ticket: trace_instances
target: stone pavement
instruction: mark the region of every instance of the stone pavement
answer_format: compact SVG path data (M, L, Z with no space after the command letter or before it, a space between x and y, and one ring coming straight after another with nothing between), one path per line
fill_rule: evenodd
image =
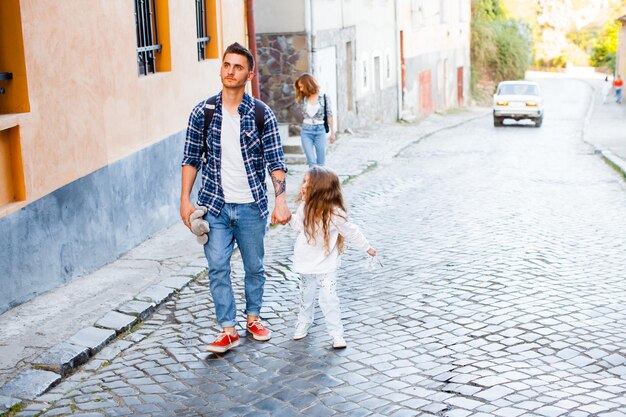
M206 263L201 249L182 224L177 224L143 243L106 267L17 307L0 316L0 413L18 405L24 400L34 400L92 357L85 369L94 369L107 363L129 343L120 338L140 320L144 320L158 307L181 291L194 279L205 273ZM348 182L362 173L390 160L404 148L443 129L450 128L487 114L486 108L441 115L433 115L410 127L411 134L393 136L384 141L379 140L387 126L380 126L352 135L342 134L329 151L328 164L340 174L344 182ZM296 165L291 167L288 179L288 194L293 202L306 167ZM115 347L105 347L117 336ZM276 227L267 237L279 232ZM149 329L145 322L140 329Z
M580 139L589 91L581 82L559 79L542 81L548 96L560 98L550 102L549 115L541 129L510 126L495 129L486 116L436 134L415 146L408 146L391 161L382 161L365 175L346 177L345 195L350 215L383 256L384 269L369 273L365 268L365 254L348 251L338 274L348 349L334 352L320 316L307 339L292 341L298 278L290 269L293 232L274 228L267 242L267 281L263 316L275 333L269 342L259 343L248 337L232 352L217 356L203 351L217 330L205 276L195 279L165 303L141 325L118 338L77 371L16 415L31 416L278 416L579 417L626 417L626 341L622 335L626 322L626 264L622 261L626 235L624 182ZM388 126L375 133L391 142L418 140L417 126ZM237 261L233 271L237 298L242 299L242 267Z

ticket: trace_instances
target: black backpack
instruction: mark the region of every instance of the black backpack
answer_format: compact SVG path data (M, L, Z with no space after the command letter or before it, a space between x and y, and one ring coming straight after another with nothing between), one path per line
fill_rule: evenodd
M202 139L203 137L203 146L202 159L205 164L207 163L207 153L208 155L207 142L208 128L212 119L215 110L215 106L217 95L215 95L208 99L204 107L204 123ZM265 104L261 101L255 98L255 124L260 137L261 138L263 137L264 127L264 120Z

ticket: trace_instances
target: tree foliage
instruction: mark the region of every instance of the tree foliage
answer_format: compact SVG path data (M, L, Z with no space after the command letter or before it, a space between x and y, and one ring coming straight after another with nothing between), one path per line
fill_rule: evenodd
M597 31L598 30L588 29L586 30L573 30L567 33L566 36L567 40L587 52L591 52L594 44L599 35Z
M496 83L506 79L522 79L531 62L532 38L530 27L523 21L509 18L501 7L498 0L472 0L472 10L471 39L470 43L472 67L472 88L475 93L479 80L487 79Z
M612 21L608 21L604 26L601 31L592 48L592 54L590 60L592 66L599 67L606 67L614 71L615 67L616 59L617 42L620 25L618 22Z

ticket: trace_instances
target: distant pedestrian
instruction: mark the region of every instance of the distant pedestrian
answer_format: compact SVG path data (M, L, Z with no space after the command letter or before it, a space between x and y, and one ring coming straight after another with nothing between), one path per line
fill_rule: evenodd
M614 82L616 101L620 105L622 101L622 92L623 82L619 74L617 76Z
M294 270L301 275L298 319L293 337L296 341L306 337L313 322L316 296L319 288L319 304L326 320L327 329L333 341L333 347L337 349L346 347L341 320L340 301L337 294L337 278L336 271L340 264L340 258L344 248L344 240L372 256L376 256L376 250L371 247L359 228L348 220L338 177L334 172L324 167L315 166L306 173L301 188L299 198L301 203L289 224L298 232L294 250Z
M244 278L247 322L246 330L256 340L265 341L270 339L271 333L260 320L265 280L264 265L264 240L269 214L264 172L269 171L275 192L275 207L271 216L272 223L286 224L292 218L286 202L286 168L276 117L269 107L245 93L246 84L254 75L254 59L250 51L236 42L225 49L220 71L222 91L216 96L198 103L190 114L182 164L182 182L180 214L185 225L190 228L189 218L196 208L189 197L198 171L202 171L202 183L198 193L198 204L206 207L208 211L204 218L210 224L210 234L204 250L208 263L209 284L221 333L206 350L219 354L239 345L239 336L235 328L237 311L231 281L231 258L235 242L240 252L245 272ZM259 105L263 110L262 116L263 126L258 126L256 111ZM209 109L213 111L212 116L207 116ZM215 99L213 106L208 101Z
M294 83L294 87L296 92L296 102L301 104L301 109L303 117L303 121L301 129L301 139L302 145L309 167L325 164L326 142L326 133L329 133L329 140L332 145L335 139L335 133L333 127L333 116L330 99L327 94L320 94L320 87L312 75L305 73L300 76Z
M609 98L611 91L612 87L612 83L610 80L608 75L607 75L602 85L602 91L603 103L606 104Z

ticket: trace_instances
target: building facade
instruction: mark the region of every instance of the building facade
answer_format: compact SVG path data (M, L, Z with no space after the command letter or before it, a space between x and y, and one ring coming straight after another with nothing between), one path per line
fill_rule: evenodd
M202 99L220 90L219 71L224 46L236 41L246 44L245 2L241 0L198 0L194 1L150 0L1 0L0 5L0 288L0 313L37 295L76 277L90 272L113 260L157 231L178 221L180 182L180 164L188 115L193 106Z
M620 25L617 42L616 63L615 76L620 75L621 79L626 79L626 15L617 18Z
M275 110L280 122L289 123L294 134L301 119L298 108L294 103L293 81L303 72L312 73L327 94L331 95L336 112L336 129L341 130L418 116L462 106L469 92L470 10L471 0L255 0L256 33L260 66L261 97Z
M378 121L396 121L398 114L397 70L394 50L396 19L395 1L389 0L255 0L255 14L261 96L275 111L280 122L298 126L301 120L298 108L294 102L295 92L293 86L294 80L304 72L311 73L317 79L323 91L331 97L335 118L336 128L340 130L369 125Z
M442 112L452 108L463 106L469 96L470 86L470 32L471 0L399 0L400 18L399 26L400 36L400 50L402 98L402 113L404 117L412 115L422 116L434 112Z

